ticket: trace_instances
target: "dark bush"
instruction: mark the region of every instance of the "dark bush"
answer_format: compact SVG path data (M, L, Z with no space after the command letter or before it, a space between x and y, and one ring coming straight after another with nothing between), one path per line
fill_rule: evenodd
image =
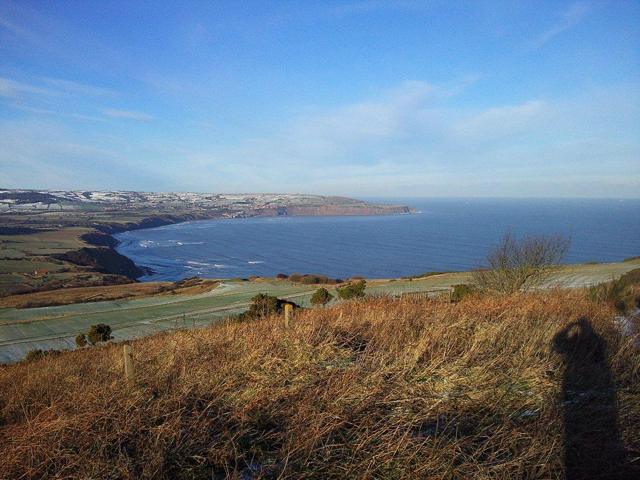
M27 354L23 361L27 363L31 362L44 357L44 352L40 349L31 349Z
M271 296L267 294L259 293L252 298L253 303L248 311L243 313L240 318L244 320L267 317L268 316L283 313L285 305L290 304L294 309L301 308L293 302L280 299L275 296Z
M460 301L464 297L469 295L473 290L466 284L452 285L452 292L451 299L455 302Z
M299 283L308 285L313 284L322 283L319 278L311 275L305 275L301 278Z
M629 285L640 285L640 268L638 268L628 272L620 277L620 280L624 282Z
M344 300L351 300L351 299L364 297L364 292L366 285L366 280L361 280L355 283L350 283L342 287L337 288L338 297Z
M308 285L319 284L325 284L332 285L337 284L343 282L338 279L333 279L323 275L306 274L304 275L297 274L293 274L288 278L291 282L304 284Z
M625 279L621 278L620 279L595 286L592 286L589 291L591 299L599 303L605 303L615 308L618 312L622 313L626 312L631 301L631 292L628 283Z
M276 278L281 279L285 279L289 278L289 276L285 274L279 273L276 276Z
M47 356L56 356L61 354L62 352L59 350L54 349L50 350L44 351L40 349L31 349L27 354L23 361L27 363L33 361L43 358Z
M325 305L333 299L333 295L329 293L329 291L325 288L319 288L313 295L311 299L311 304L316 305Z
M75 338L75 341L76 347L81 348L85 347L87 344L87 339L85 334L83 333L78 333Z
M94 345L98 343L105 342L109 341L112 337L111 336L112 331L110 326L101 323L96 325L91 326L87 333L87 339L90 344Z
M297 273L294 273L289 276L289 279L291 282L298 283L301 281L302 277L303 276Z
M304 275L300 283L307 284L330 284L336 281L323 275Z

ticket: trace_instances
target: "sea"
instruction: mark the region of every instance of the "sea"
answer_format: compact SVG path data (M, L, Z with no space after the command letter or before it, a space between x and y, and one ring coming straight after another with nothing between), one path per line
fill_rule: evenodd
M507 231L519 237L528 233L544 235L562 234L571 238L571 245L564 263L615 262L640 254L640 199L529 199L459 198L362 198L377 203L410 205L416 208L417 214L373 216L293 217L289 216L197 221L121 233L114 236L120 243L116 250L151 272L141 281L175 281L189 277L222 278L273 277L280 273L320 274L343 279L355 276L370 278L392 278L416 275L433 271L466 271L480 266L493 245L501 240Z

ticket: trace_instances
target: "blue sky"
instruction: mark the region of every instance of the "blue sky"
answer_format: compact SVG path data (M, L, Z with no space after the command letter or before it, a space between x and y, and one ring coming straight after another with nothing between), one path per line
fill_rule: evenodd
M327 1L204 1L200 2L72 1L0 1L0 186L17 188L224 192L275 192L337 194L351 196L523 196L640 197L640 1Z

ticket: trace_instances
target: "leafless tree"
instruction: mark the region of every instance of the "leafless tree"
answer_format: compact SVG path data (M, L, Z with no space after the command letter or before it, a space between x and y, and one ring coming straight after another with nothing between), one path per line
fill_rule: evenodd
M550 236L529 234L519 240L508 231L499 244L495 245L482 266L473 273L473 285L479 292L487 294L506 294L538 287L552 276L565 256L571 243L571 238L560 235L554 235Z

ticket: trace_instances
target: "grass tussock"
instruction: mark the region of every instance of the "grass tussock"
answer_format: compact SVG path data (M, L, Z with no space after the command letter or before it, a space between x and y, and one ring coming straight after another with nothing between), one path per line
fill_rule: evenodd
M294 325L286 330L281 317L221 325L206 329L159 335L133 343L136 385L130 389L122 377L122 345L113 344L0 369L0 477L7 478L482 478L490 479L628 476L640 461L640 355L630 339L620 335L609 306L590 301L584 293L560 291L493 298L466 297L456 304L430 300L374 298L296 314Z

